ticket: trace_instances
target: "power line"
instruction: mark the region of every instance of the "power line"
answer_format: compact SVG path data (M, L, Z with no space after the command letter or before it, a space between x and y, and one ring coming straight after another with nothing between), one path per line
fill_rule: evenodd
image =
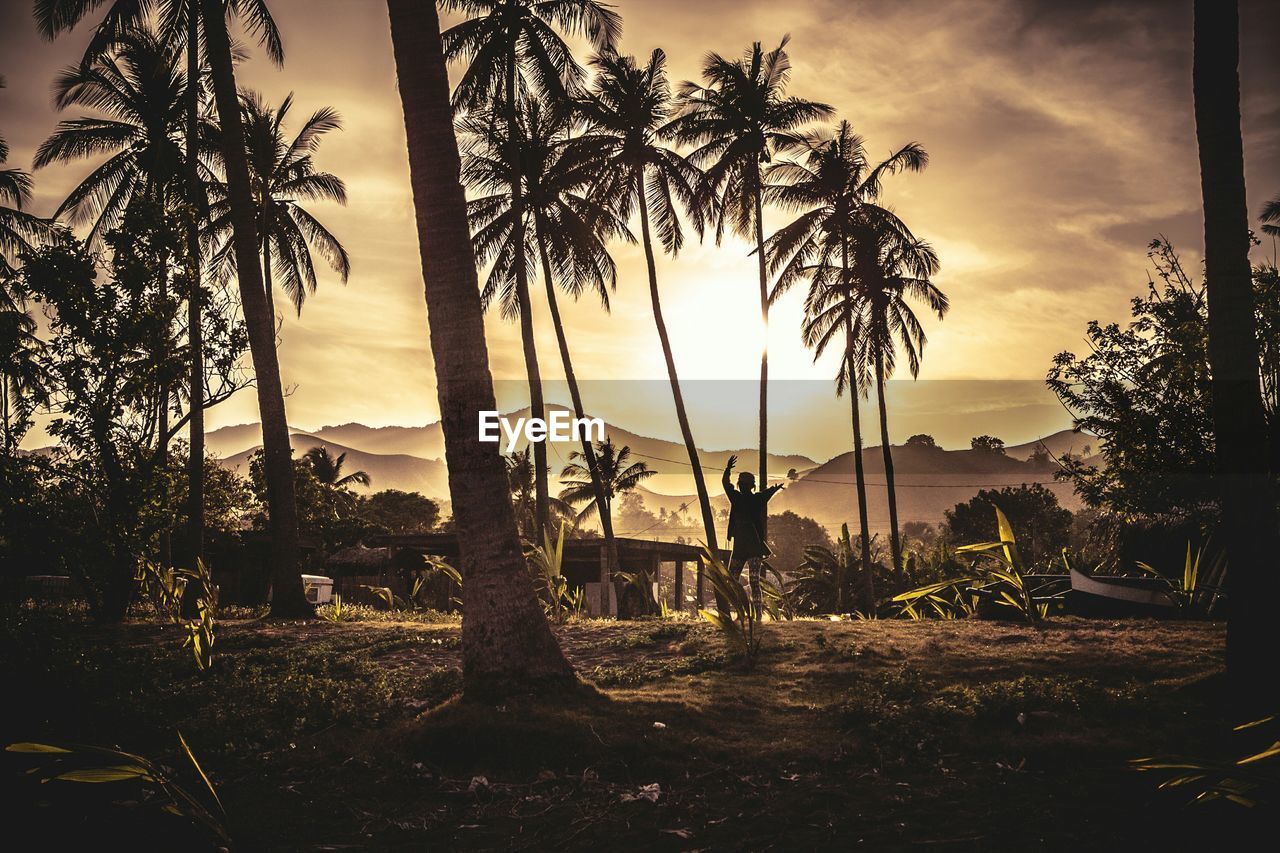
M924 484L902 483L895 482L895 488L985 488L995 486L1009 486L1015 484L1008 482L939 484L935 483ZM633 449L631 454L653 460L682 465L692 468L692 464L686 461L669 459L638 452ZM797 481L845 486L853 485L853 481L834 481L805 476L797 478ZM1059 485L1062 481L1052 480L1050 481L1021 481L1020 485ZM722 472L724 468L709 466L698 464L703 471ZM769 473L769 479L788 480L788 476ZM864 482L866 486L887 487L887 483Z

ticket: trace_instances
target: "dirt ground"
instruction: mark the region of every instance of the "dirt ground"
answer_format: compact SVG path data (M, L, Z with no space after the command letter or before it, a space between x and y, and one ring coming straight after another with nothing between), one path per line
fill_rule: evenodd
M1133 771L1128 761L1146 755L1224 750L1229 726L1218 714L1224 629L1211 623L1053 619L1038 627L979 621L802 621L768 624L761 659L749 670L709 626L687 621L575 622L556 628L567 656L596 689L569 696L518 699L498 708L450 701L459 684L459 626L408 621L284 624L241 619L220 625L214 670L197 676L174 628L143 621L103 630L76 620L19 615L4 622L6 683L23 685L21 707L6 728L11 740L111 744L154 757L184 775L174 733L181 730L218 788L235 850L609 849L642 850L946 849L950 850L1117 849L1163 844L1177 850L1248 831L1253 818L1224 803L1188 807L1179 792L1159 791L1157 775ZM32 802L39 820L82 831L92 821L115 827L117 806L90 809L46 785ZM34 796L19 786L10 797Z

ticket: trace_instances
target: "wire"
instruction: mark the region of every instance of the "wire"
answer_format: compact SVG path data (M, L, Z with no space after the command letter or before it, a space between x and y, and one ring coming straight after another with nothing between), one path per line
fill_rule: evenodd
M1009 486L1015 484L1008 482L1000 482L941 484L936 483L922 484L903 483L895 482L895 488L984 488L994 486ZM853 485L853 481L841 481L827 480L801 475L796 481L846 486ZM663 458L638 452L633 449L631 454L653 460L682 465L692 468L692 464L686 461ZM1050 481L1022 481L1021 485L1059 485L1062 481L1052 480ZM726 469L698 464L703 471L721 472ZM787 480L788 476L770 473L768 478L776 480ZM866 486L887 487L888 483L864 482Z

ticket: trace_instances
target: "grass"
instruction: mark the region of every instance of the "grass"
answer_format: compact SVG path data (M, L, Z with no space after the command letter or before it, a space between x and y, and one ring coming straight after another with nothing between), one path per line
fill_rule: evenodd
M981 622L793 622L767 625L758 663L745 670L711 627L693 622L572 622L556 628L568 656L595 685L553 700L526 698L489 708L451 699L459 684L458 624L393 619L285 624L244 618L221 623L214 668L196 675L176 629L145 620L107 629L91 626L81 614L21 610L0 617L4 683L22 685L24 700L9 717L8 739L111 744L181 768L175 731L180 729L219 789L236 849L684 849L905 848L985 850L1141 846L1162 841L1179 849L1242 825L1237 808L1186 807L1125 764L1140 755L1213 749L1226 728L1214 708L1222 666L1223 629L1207 623L1051 619L1037 627ZM42 821L58 813L60 790L45 788L45 808L15 812ZM73 826L80 812L66 811L58 825Z

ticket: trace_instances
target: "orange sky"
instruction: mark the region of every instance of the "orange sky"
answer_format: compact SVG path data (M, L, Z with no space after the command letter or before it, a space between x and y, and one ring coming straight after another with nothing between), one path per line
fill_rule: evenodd
M894 391L907 404L894 423L894 441L926 428L952 447L976 432L994 432L1015 443L1067 425L1065 414L1039 385L1056 351L1080 347L1086 320L1124 320L1129 299L1145 286L1145 245L1158 231L1175 240L1191 270L1199 268L1199 188L1190 99L1190 1L1133 3L987 2L688 0L621 0L624 52L665 48L673 81L693 77L706 50L736 55L754 39L771 46L790 32L794 94L832 103L878 153L916 139L932 156L926 172L897 176L887 185L887 200L917 232L935 244L943 265L936 282L952 297L952 312L942 324L930 320L922 380L1025 380L960 384L938 382ZM327 104L342 112L346 130L327 136L316 159L347 182L350 205L311 208L351 251L352 277L346 288L328 273L300 317L285 317L281 350L291 423L311 429L327 423L420 424L435 419L435 396L400 114L384 4L375 0L274 0L270 4L285 39L286 66L276 70L257 52L238 77L275 103L294 90L296 118ZM681 375L694 380L731 380L749 401L759 352L755 265L744 244L727 238L722 246L692 244L678 259L658 262L664 305ZM665 374L652 324L640 249L617 245L620 279L611 317L590 300L564 308L579 376L593 379L663 379ZM47 92L55 70L78 55L88 35L83 27L50 45L38 39L23 0L0 11L0 68L10 87L0 93L0 127L12 146L10 165L28 166L35 147L58 121ZM1275 95L1280 15L1264 1L1242 2L1245 135L1251 214L1280 189L1280 101ZM773 447L825 457L847 447L846 408L833 402L821 417L779 410ZM831 363L813 365L799 338L800 293L775 307L769 340L773 375L781 380L826 380L834 371ZM707 447L735 446L750 441L749 404L742 407L745 426L715 407L695 405L694 435ZM493 315L488 324L493 372L499 380L523 377L518 327ZM601 400L600 411L639 432L675 437L674 416L660 401L638 413ZM92 163L37 172L37 212L49 213ZM534 298L544 374L562 376L546 309ZM211 412L211 426L255 420L254 400L248 393ZM783 223L780 213L766 211L767 232ZM503 382L499 394L510 400L520 383Z

